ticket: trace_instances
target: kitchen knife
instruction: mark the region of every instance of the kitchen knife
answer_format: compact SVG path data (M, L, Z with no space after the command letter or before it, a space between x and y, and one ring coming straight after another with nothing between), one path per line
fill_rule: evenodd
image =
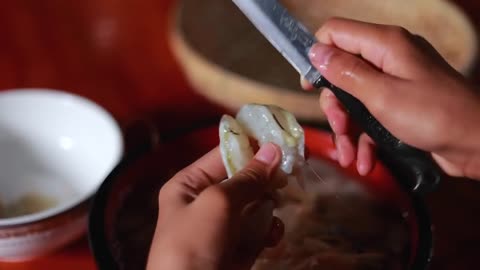
M408 190L416 194L423 194L432 190L440 183L442 173L430 154L404 143L391 134L368 110L358 99L327 81L311 63L308 56L310 48L318 41L313 35L276 0L232 0L251 22L290 63L297 71L315 87L319 89L325 87L331 90L349 113L351 118L376 142L380 156L387 166L396 173L399 183Z

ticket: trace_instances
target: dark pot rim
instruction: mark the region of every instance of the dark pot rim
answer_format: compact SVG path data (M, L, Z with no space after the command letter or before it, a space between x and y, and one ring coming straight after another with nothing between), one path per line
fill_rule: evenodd
M128 153L107 177L101 185L94 196L90 207L88 223L88 239L90 248L98 268L101 269L118 270L119 268L108 245L105 229L104 218L110 192L118 176L133 163L145 155L153 151L153 147L149 149L143 148L137 151ZM423 197L413 194L409 194L413 209L415 213L418 227L418 243L416 255L409 270L428 270L433 256L433 240L432 225L429 212ZM181 131L174 136L167 136L170 138L188 134L192 129L189 129ZM330 131L320 126L319 131ZM308 127L319 128L316 126L307 124ZM211 125L206 125L202 128L207 128ZM193 130L198 130L203 129L198 127Z

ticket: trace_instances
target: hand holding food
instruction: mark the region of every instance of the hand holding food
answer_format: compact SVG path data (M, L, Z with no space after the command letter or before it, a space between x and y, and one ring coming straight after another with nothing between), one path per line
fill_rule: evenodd
M160 269L197 269L201 270L218 269L249 269L257 256L265 246L273 245L278 242L282 232L281 222L272 216L273 206L273 201L265 196L269 188L272 175L276 172L281 160L280 150L273 144L265 144L248 164L227 181L224 181L227 177L219 149L216 148L188 167L178 173L164 185L159 194L159 214L154 238L151 246L147 269L153 270Z
M242 108L235 119L227 115L222 118L220 125L220 149L215 149L193 164L175 175L161 190L159 197L159 215L155 235L151 248L148 269L249 269L260 252L267 246L275 245L280 239L283 228L278 218L273 217L274 203L268 195L273 189L281 187L286 183L272 183L276 178L279 168L286 174L294 173L303 159L304 153L304 138L303 131L293 115L279 107L250 104ZM249 141L249 136L258 140L261 146L255 157Z
M235 173L243 168L253 155L251 138L261 145L273 142L282 149L282 160L281 169L283 173L305 181L309 188L302 191L292 182L278 184L271 187L284 187L277 191L275 213L286 225L285 236L278 246L264 251L256 261L253 270L270 269L274 270L285 269L310 270L320 266L330 269L401 269L408 260L408 230L400 211L392 208L384 202L377 201L360 185L340 174L328 166L316 160L306 163L304 159L305 140L303 129L292 114L276 106L255 104L249 104L242 107L235 118L227 115L223 116L220 126L220 147L224 164L230 176L235 177ZM329 175L328 180L319 181L319 175ZM353 211L345 210L345 205L355 206ZM270 182L277 182L278 178L273 178ZM306 166L310 167L307 171Z

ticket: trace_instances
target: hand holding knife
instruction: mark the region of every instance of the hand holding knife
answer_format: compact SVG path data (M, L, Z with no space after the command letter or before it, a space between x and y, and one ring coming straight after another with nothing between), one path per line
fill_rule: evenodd
M317 41L313 35L299 22L276 0L232 0L253 24L288 61L298 72L316 88L329 88L344 106L352 118L376 143L385 162L399 170L402 175L398 182L414 194L422 194L430 191L438 185L441 179L441 170L433 160L430 154L404 143L391 134L368 110L358 99L327 81L311 63L308 56L310 49Z

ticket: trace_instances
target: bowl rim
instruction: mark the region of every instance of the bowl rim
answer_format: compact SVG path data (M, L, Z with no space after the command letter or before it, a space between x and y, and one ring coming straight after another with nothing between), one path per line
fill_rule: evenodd
M95 113L98 117L102 117L108 124L112 133L116 138L114 143L116 148L116 153L114 153L113 162L114 166L105 172L106 176L115 168L122 158L124 151L123 133L118 123L112 115L104 108L97 103L83 96L62 90L46 88L19 88L0 91L0 99L8 97L16 97L20 98L27 97L34 97L47 98L64 102L66 101L74 103L76 106L80 106L84 109ZM48 219L74 209L78 206L87 201L94 195L102 183L104 179L100 178L94 188L83 194L73 201L62 203L50 208L41 211L26 215L10 218L0 218L0 229L24 226Z
M79 217L88 216L88 210L92 199L88 199L71 208L70 210L46 219L31 223L26 226L19 226L5 227L0 229L0 241L5 240L9 241L15 238L19 238L28 237L35 234L44 232L54 230L66 224L70 223ZM2 258L0 255L0 262L2 262Z
M110 269L115 270L119 268L108 245L107 236L104 219L108 198L118 176L122 174L125 169L139 160L144 156L154 152L157 148L151 148L138 151L124 157L124 158L104 181L93 198L90 210L88 222L88 240L92 254L99 269ZM416 256L412 260L410 269L415 270L424 270L429 268L433 255L433 234L431 221L427 206L423 197L405 191L411 202L414 213L416 217L418 228L418 239ZM330 130L311 124L302 124L302 126L314 129L318 132L329 136ZM199 131L215 127L215 125L206 125L193 131ZM180 138L191 133L187 132L180 132L179 136L174 138ZM163 143L168 143L168 141L163 141Z

